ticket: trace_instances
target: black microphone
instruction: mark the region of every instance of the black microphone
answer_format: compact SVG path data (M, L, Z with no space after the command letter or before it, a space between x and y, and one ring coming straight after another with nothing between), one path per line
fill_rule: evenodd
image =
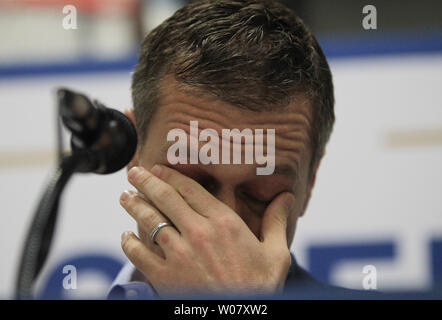
M88 97L84 95L65 88L59 88L57 92L60 116L64 125L72 132L71 145L73 153L77 153L82 152L84 155L83 160L77 167L75 171L80 172L93 172L101 174L106 174L115 172L119 170L129 163L135 153L137 145L137 136L135 128L131 121L122 113L114 109L108 108L96 100L92 102Z
M106 107L97 101L92 102L84 95L61 87L57 92L59 114L63 123L72 133L71 144L73 152L69 155L62 156L60 130L58 130L58 143L60 151L60 163L39 202L23 248L16 285L17 299L32 299L32 286L43 266L49 253L56 223L61 195L68 181L75 172L93 172L103 174L111 173L119 170L129 163L135 153L137 145L137 136L135 128L130 120L121 112Z

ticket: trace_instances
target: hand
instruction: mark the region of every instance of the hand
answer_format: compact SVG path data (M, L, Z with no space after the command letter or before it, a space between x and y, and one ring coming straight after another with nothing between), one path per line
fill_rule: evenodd
M148 248L133 232L125 232L122 237L122 248L128 258L146 278L161 296L172 294L235 293L268 294L282 289L290 266L290 253L287 245L286 232L287 218L294 205L294 198L291 193L285 192L278 195L266 209L262 222L261 240L257 239L242 219L226 205L217 199L195 181L168 167L157 165L149 171L141 167L133 167L128 174L128 180L143 197L135 192L125 191L120 198L120 203L136 221L141 229L148 235L161 222L169 221L173 226L164 227L156 234L155 241L164 254L159 255L158 251Z

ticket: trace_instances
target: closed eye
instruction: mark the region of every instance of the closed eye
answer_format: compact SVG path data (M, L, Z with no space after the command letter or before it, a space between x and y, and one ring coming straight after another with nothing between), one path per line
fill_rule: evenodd
M251 200L256 203L259 204L266 206L271 203L269 202L271 201L267 201L261 200L249 195L250 200Z
M243 194L243 198L244 197L249 208L249 209L255 213L260 214L258 213L263 213L271 201L267 201L259 199L252 195L245 193L247 194Z

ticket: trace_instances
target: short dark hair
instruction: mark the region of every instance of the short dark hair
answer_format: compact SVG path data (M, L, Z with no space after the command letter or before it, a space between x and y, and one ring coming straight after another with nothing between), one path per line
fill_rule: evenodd
M160 82L167 75L172 75L182 83L215 96L222 100L242 108L261 110L287 105L297 93L307 94L311 102L312 109L311 138L312 150L311 169L321 157L332 130L334 119L334 98L332 77L328 63L316 39L303 22L294 12L276 1L254 0L207 0L194 2L183 7L148 34L142 42L138 60L132 80L132 96L135 113L136 123L140 144L144 142L150 120L155 110L159 98Z

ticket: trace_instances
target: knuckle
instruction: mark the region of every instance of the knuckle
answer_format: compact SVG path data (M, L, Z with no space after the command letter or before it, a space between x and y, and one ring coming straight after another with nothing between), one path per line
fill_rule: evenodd
M173 191L171 187L163 186L161 186L155 190L155 196L159 199L168 200L173 195Z
M140 252L140 248L136 242L131 240L132 239L127 239L129 240L124 241L122 245L123 249L126 253L127 255L132 256L137 256Z
M186 247L184 245L180 244L175 244L172 249L176 257L180 260L182 260L188 257L188 251Z
M138 212L140 209L140 197L137 195L132 195L126 202L125 207L133 212Z
M286 220L280 215L274 215L271 217L273 221L279 225L285 226L286 224Z
M192 197L195 193L195 187L190 184L184 184L179 187L179 193L185 197Z
M154 210L152 210L148 209L143 215L142 220L143 225L147 226L149 229L153 229L157 224L161 222L160 220L162 220L160 218Z
M143 173L138 179L139 184L144 187L148 187L152 180L154 176L150 174Z
M189 235L193 243L206 243L209 239L209 232L206 230L200 227L194 227L191 231Z

